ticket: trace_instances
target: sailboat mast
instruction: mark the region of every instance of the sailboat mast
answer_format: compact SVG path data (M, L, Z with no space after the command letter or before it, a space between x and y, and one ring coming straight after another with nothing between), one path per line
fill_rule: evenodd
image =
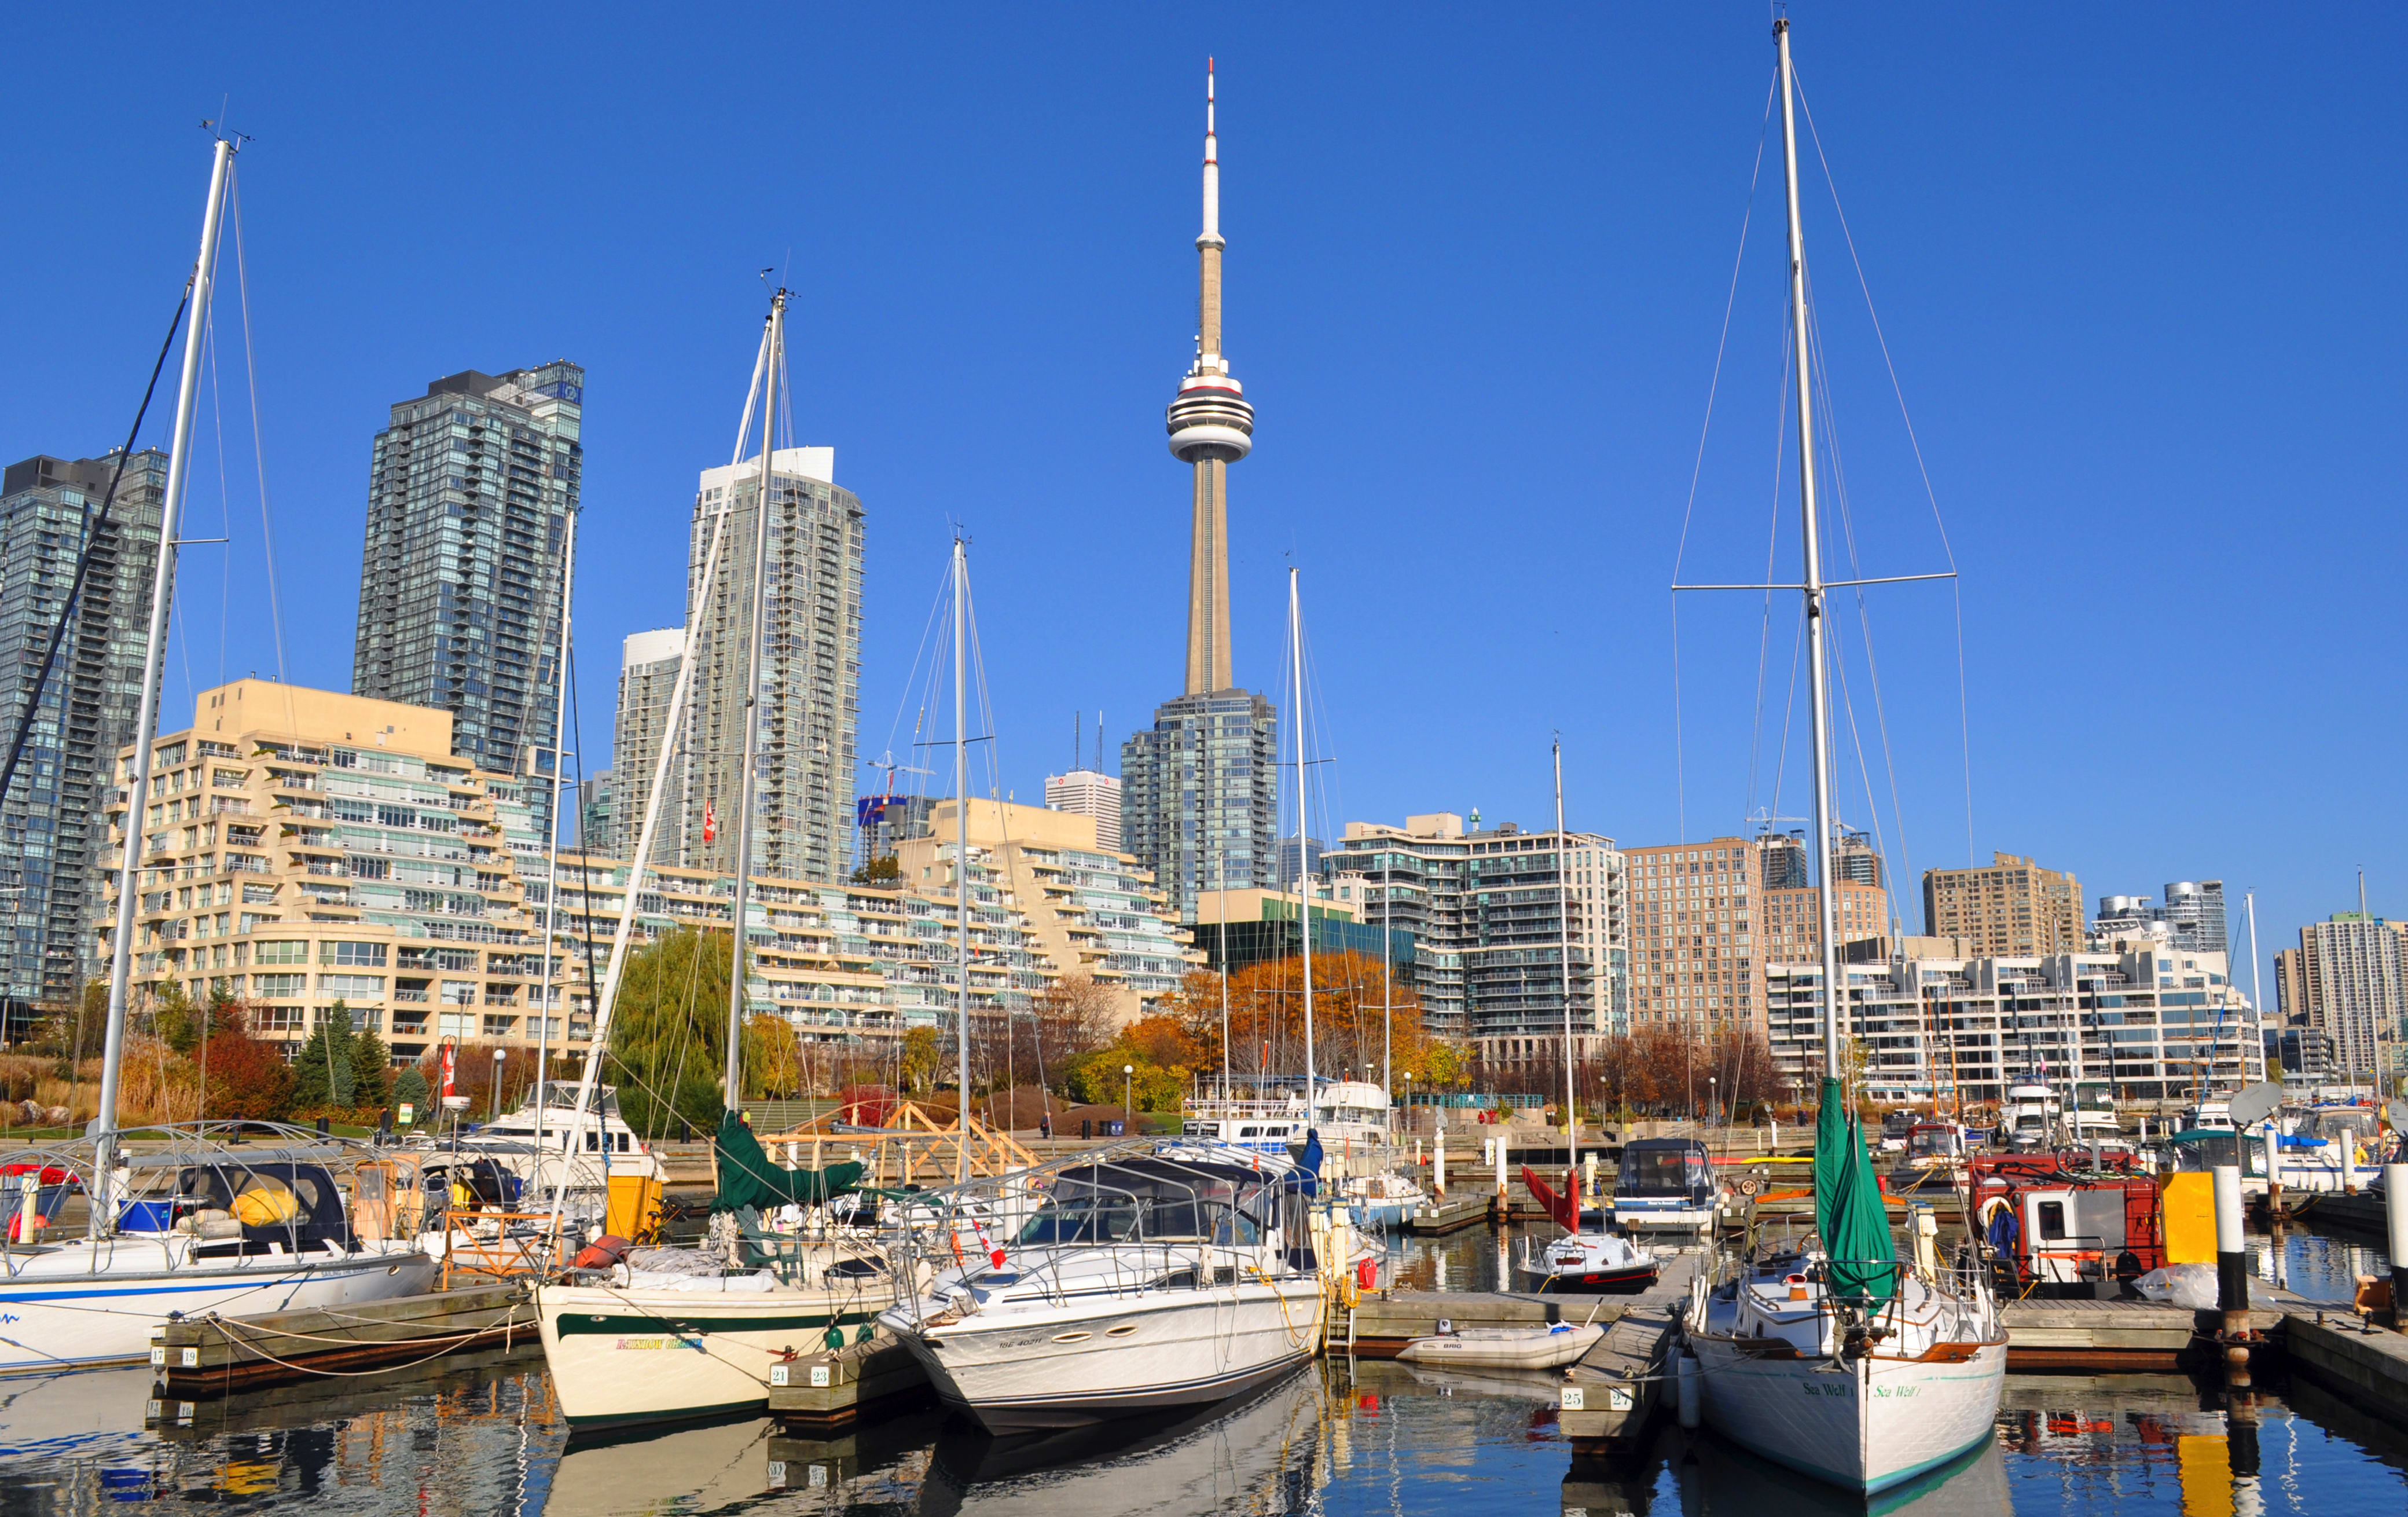
M740 1110L743 1027L748 1002L746 967L747 933L746 912L751 864L766 598L766 565L768 550L779 383L783 374L782 325L787 292L781 288L773 293L764 379L762 449L757 495L752 581L747 620L746 679L742 723L742 758L735 831L731 957L727 1034L724 1083L727 1109Z
M1553 754L1557 867L1559 893L1561 978L1564 1005L1566 1099L1564 1117L1570 1167L1578 1169L1577 1111L1575 1079L1576 1057L1570 961L1570 842L1566 830L1562 785L1560 735L1554 740Z
M1297 871L1303 984L1302 998L1305 1059L1305 1079L1308 1128L1317 1125L1310 889L1307 853L1308 819L1308 788L1304 742L1304 702L1301 657L1300 605L1297 569L1290 567L1290 636L1293 681L1292 724L1295 731L1297 816Z
M573 1150L586 1113L592 1110L595 1090L609 1047L618 990L623 981L645 874L654 848L672 765L677 762L697 660L690 645L672 686L644 814L638 831L601 987L591 992L595 1019L566 1147ZM699 584L689 588L689 628L711 603L725 549L728 525L734 503L732 491L715 512ZM729 464L731 469L740 463L753 412L771 356L775 317L765 325ZM553 1192L550 1230L557 1236L565 1204L567 1166L564 1162ZM590 853L580 874L590 916L593 882Z
M92 1130L104 1145L95 1164L103 1177L110 1170L109 1140L116 1130L120 1074L122 1062L134 929L144 838L144 824L173 591L180 507L189 484L191 437L196 408L197 383L224 209L237 145L228 137L215 141L212 171L193 286L191 313L182 357L167 476L165 488L140 697L129 773L98 1111ZM96 1234L113 1223L95 1205L91 1226Z
M1828 674L1825 643L1825 596L1820 560L1805 254L1800 217L1794 83L1787 19L1779 19L1774 27L1778 46L1787 211L1790 298L1801 496L1804 594L1811 681L1813 808L1824 1011L1824 1076L1840 1078L1845 998L1839 969L1839 909L1831 831L1831 777L1828 730Z
M538 1155L544 1151L548 1101L548 1062L553 1014L561 1005L553 981L555 933L561 888L559 854L565 763L565 738L568 720L568 684L577 512L572 506L564 524L564 572L561 595L561 619L555 672L557 686L546 908L545 912L543 973L538 995L546 999L539 1022L536 1098L535 1143ZM590 856L591 845L580 826L580 853Z
M967 761L967 571L965 542L956 535L953 554L955 726L956 731L954 775L957 818L955 872L957 932L957 1044L959 1106L956 1124L960 1132L957 1179L966 1180L968 1162L969 1053L969 899Z

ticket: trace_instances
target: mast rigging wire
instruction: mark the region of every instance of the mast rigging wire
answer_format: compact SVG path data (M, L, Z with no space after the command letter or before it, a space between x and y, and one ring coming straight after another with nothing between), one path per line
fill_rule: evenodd
M26 694L27 706L13 736L5 762L0 764L0 799L6 796L23 752L25 742L39 710L42 694L88 577L94 545L108 525L115 498L168 355L190 304L194 282L189 277L171 320L140 403L97 513L87 505L82 522L83 538L75 572L57 620L52 626L43 657L36 667L33 687Z
M1897 370L1841 200L1800 80L1798 85L1799 105L1807 123L1809 137L1823 166L1828 190L1851 259L1910 442L1951 573L1960 708L1960 754L1962 758L1969 868L1975 865L1970 750L1970 709L1965 667L1961 585L1951 542Z
M1769 86L1737 252L1727 290L1707 402L1676 551L1672 583L1679 583L1712 422L1751 221L1754 197L1760 181L1760 171L1778 80L1777 69ZM1671 595L1671 650L1676 759L1676 816L1679 840L1685 843L1685 768L1682 714L1679 649L1678 594Z

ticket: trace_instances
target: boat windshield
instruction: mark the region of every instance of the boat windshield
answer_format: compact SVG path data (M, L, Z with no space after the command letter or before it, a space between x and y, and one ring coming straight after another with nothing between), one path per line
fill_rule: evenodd
M1920 1126L1909 1133L1909 1149L1913 1154L1941 1156L1955 1154L1956 1150L1954 1130L1945 1126Z
M1699 1151L1670 1148L1655 1149L1633 1146L1624 1151L1615 1186L1617 1195L1683 1195L1710 1183L1706 1157Z
M1078 1167L1058 1176L1045 1203L1023 1228L1018 1241L1025 1244L1201 1239L1232 1246L1259 1243L1275 1196L1268 1176L1234 1165L1194 1163L1139 1159Z

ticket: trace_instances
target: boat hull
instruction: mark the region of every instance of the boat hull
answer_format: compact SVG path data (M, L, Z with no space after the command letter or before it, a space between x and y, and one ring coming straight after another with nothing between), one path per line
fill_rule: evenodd
M825 1335L832 1325L850 1342L894 1300L890 1290L715 1292L546 1284L537 1290L538 1326L555 1394L571 1429L595 1429L759 1410L767 1406L772 1365L826 1351Z
M1455 1366L1498 1369L1550 1369L1577 1362L1604 1336L1604 1328L1591 1324L1567 1330L1490 1331L1417 1338L1407 1344L1397 1358L1431 1367Z
M66 1251L27 1260L13 1278L0 1279L0 1318L7 1322L0 1346L0 1374L39 1373L151 1360L153 1329L173 1314L187 1318L338 1308L423 1293L432 1289L437 1264L414 1247L372 1245L346 1255L265 1254L226 1261L180 1262L180 1244L165 1240L122 1236L99 1245L98 1267L73 1268Z
M1846 1489L1873 1495L1945 1465L1992 1436L2007 1363L2004 1343L1982 1345L1963 1362L1868 1358L1838 1364L1821 1357L1761 1357L1729 1339L1698 1335L1689 1343L1699 1362L1703 1417L1719 1434L1777 1464Z
M1077 1311L974 1315L958 1322L912 1326L896 1313L887 1318L926 1369L940 1397L965 1409L991 1432L1079 1425L1133 1413L1216 1402L1267 1383L1313 1355L1321 1334L1323 1296L1317 1279L1302 1278L1197 1291L1145 1293L1107 1306L1083 1306Z
M1584 1293L1612 1294L1639 1294L1654 1286L1659 1279L1659 1265L1652 1263L1609 1269L1584 1270L1576 1269L1552 1270L1543 1267L1531 1272L1540 1278L1540 1290L1566 1293Z

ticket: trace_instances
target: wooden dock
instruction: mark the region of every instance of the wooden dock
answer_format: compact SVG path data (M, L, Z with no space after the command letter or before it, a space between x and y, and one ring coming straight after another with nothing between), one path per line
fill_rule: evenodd
M1494 1198L1490 1192L1481 1192L1435 1199L1401 1224L1401 1231L1417 1235L1443 1235L1489 1221Z
M200 1316L163 1323L152 1330L150 1359L169 1397L195 1398L332 1372L412 1365L468 1351L540 1351L536 1315L527 1280L519 1280L350 1306L237 1317Z
M1685 1250L1665 1262L1657 1284L1640 1296L1626 1298L1626 1308L1586 1356L1568 1371L1560 1400L1559 1425L1578 1459L1610 1459L1637 1453L1655 1413L1669 1394L1670 1355L1677 1320L1706 1256L1698 1250Z
M2284 1322L2285 1349L2291 1367L2336 1393L2343 1399L2377 1415L2396 1428L2408 1423L2408 1336L2370 1323L2341 1308L2289 1311Z
M2008 1367L2012 1372L2091 1371L2141 1373L2186 1371L2206 1365L2221 1352L2213 1340L2221 1314L2149 1302L2122 1300L2028 1299L2001 1304L2000 1318L2009 1334ZM2280 1321L2279 1312L2256 1312L2262 1328Z

